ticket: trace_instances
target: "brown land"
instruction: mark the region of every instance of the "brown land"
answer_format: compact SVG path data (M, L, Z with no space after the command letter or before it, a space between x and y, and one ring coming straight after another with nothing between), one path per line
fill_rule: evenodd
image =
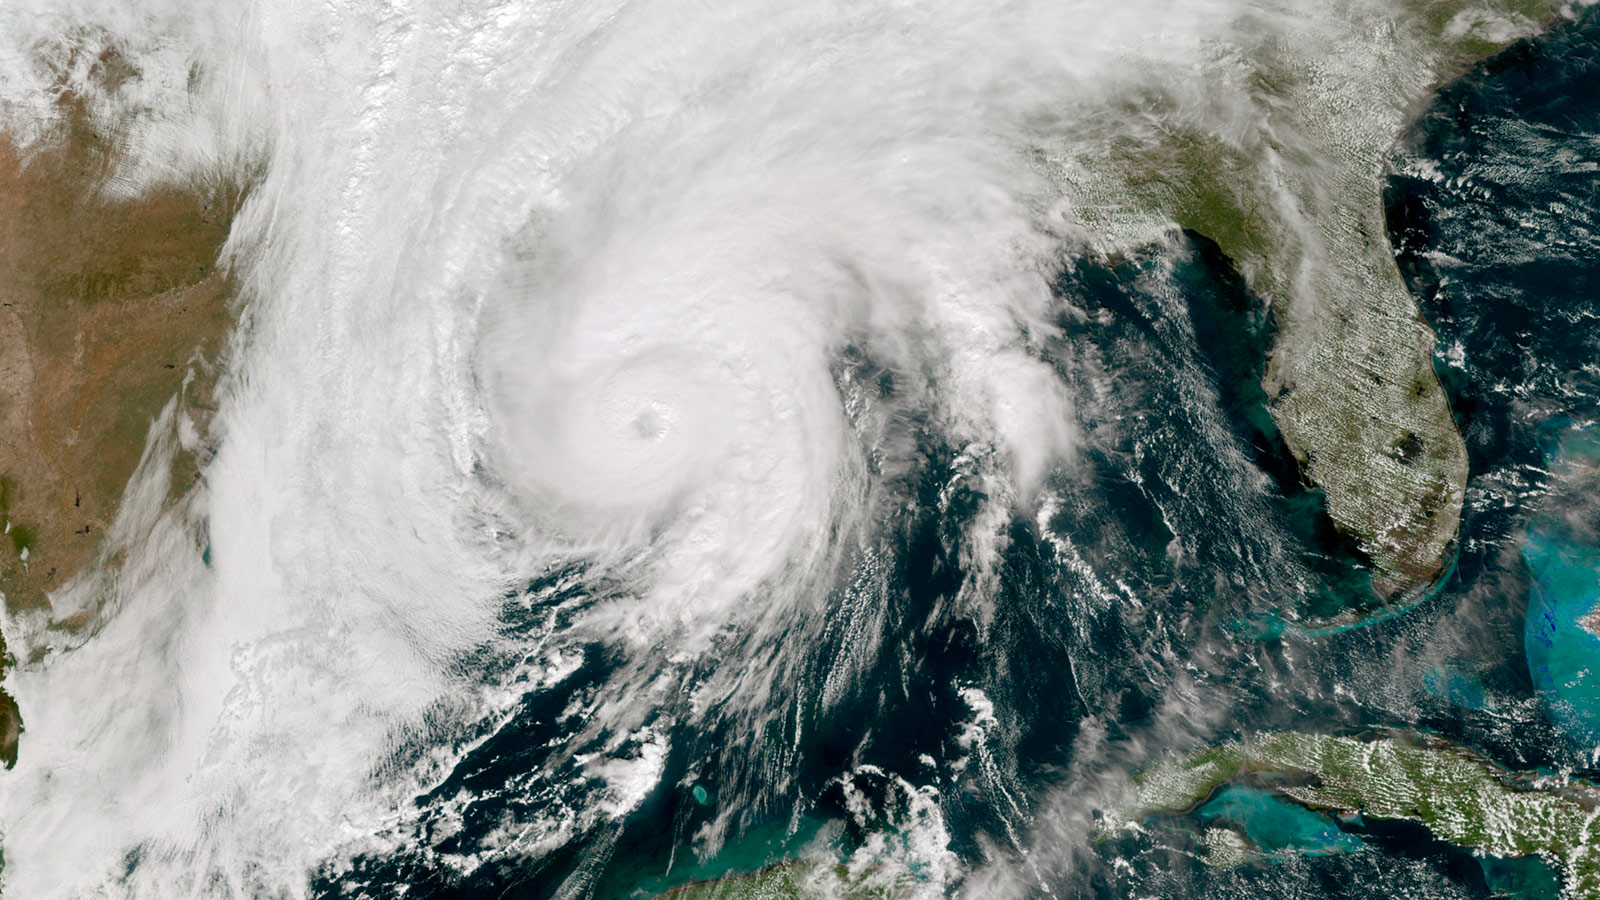
M234 320L230 284L216 263L241 191L235 186L164 185L131 199L113 196L104 189L117 164L117 138L93 127L80 99L63 91L64 125L46 143L22 150L0 133L0 520L0 592L11 610L50 611L50 595L93 562L115 566L103 543L156 416L180 390L186 404L203 414L216 355ZM0 757L8 767L15 762L21 725L14 700L0 692ZM94 71L98 89L114 91L136 75L112 52L99 56ZM179 460L174 490L186 489L197 471L196 460ZM52 627L75 628L88 624L82 615L51 621Z

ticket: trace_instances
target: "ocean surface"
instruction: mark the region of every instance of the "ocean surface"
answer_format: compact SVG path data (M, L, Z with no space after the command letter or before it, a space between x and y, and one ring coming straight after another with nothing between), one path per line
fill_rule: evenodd
M645 897L696 880L749 871L797 855L837 859L865 871L894 864L929 882L1011 866L1037 897L1484 898L1497 889L1554 897L1555 878L1538 863L1482 860L1405 825L1337 821L1240 787L1142 834L1071 849L1049 844L1090 818L1098 786L1170 747L1189 748L1251 730L1421 729L1476 748L1509 768L1591 772L1600 720L1600 675L1600 643L1576 624L1600 597L1597 458L1581 456L1600 405L1600 16L1592 13L1475 67L1441 90L1398 145L1383 193L1399 265L1438 336L1436 366L1471 452L1471 476L1456 559L1438 589L1411 609L1340 630L1300 627L1363 597L1368 576L1358 550L1338 538L1273 426L1259 385L1271 339L1271 318L1213 243L1192 232L1118 264L1070 260L1059 273L1048 360L1074 389L1079 461L1049 482L1045 502L1008 522L1002 565L980 585L989 602L973 607L969 518L983 508L972 458L906 411L894 425L903 450L867 573L831 591L829 624L786 649L800 658L757 721L712 715L691 727L666 726L660 781L620 824L581 832L527 864L486 865L460 877L435 856L554 803L584 804L581 791L521 789L530 762L573 735L565 716L629 663L591 644L557 686L531 692L422 799L417 850L371 854L317 882L324 896L374 896L410 884L411 896L562 897L578 883L603 898ZM509 621L535 624L582 606L573 572L554 572L506 600ZM1201 864L1195 820L1237 826L1270 856L1226 870ZM865 348L833 362L833 378L872 405L896 396L896 374ZM429 830L449 817L450 835Z
M1224 72L1230 28L1337 79L1378 72L1367 7L1065 2L815 3L346 3L72 3L72 15L40 0L37 17L0 8L0 22L115 43L147 72L126 102L131 156L150 162L113 186L132 191L195 162L261 173L226 248L247 304L223 385L203 488L130 550L115 603L89 636L7 627L21 660L5 677L27 724L16 769L0 776L8 896L636 899L803 858L900 897L1370 900L1555 896L1556 878L1543 862L1482 859L1410 825L1312 813L1247 779L1180 813L1107 837L1098 817L1138 768L1254 731L1422 730L1514 768L1600 778L1600 642L1583 626L1600 592L1600 17L1593 9L1460 74L1417 111L1372 199L1385 205L1397 265L1438 337L1435 357L1472 464L1460 535L1440 584L1413 605L1371 613L1369 561L1335 530L1264 405L1274 317L1213 239L1176 228L1142 251L1091 257L1060 170L1123 127L1159 130L1180 113L1221 135L1260 116L1248 86L1196 91L1196 72ZM0 59L6 102L40 76L8 38ZM1209 865L1206 827L1225 827L1263 852Z

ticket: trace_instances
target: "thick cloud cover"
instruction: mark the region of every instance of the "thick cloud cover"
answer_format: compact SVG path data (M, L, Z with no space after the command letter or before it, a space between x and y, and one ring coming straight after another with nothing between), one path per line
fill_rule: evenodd
M402 804L450 762L449 740L514 704L516 693L485 688L467 656L488 646L528 658L533 683L562 677L563 648L603 640L631 659L588 714L600 729L652 746L629 765L595 759L588 770L607 798L563 821L523 823L508 848L534 849L631 807L659 773L662 699L679 671L731 633L762 652L728 660L687 710L758 708L785 664L766 635L805 639L880 520L910 415L972 455L993 512L972 526L991 531L1072 456L1074 403L1037 344L1050 333L1051 275L1076 242L1070 198L1037 161L1041 135L1064 147L1124 85L1164 80L1183 96L1214 32L1247 15L1259 28L1278 14L1207 2L740 2L174 3L12 5L1 17L0 84L8 128L32 136L52 113L38 60L75 41L115 43L143 76L95 108L125 133L130 161L111 188L133 191L155 179L258 175L227 248L247 301L214 431L219 450L198 493L139 532L102 625L88 638L50 636L18 620L6 632L18 655L53 648L7 676L28 724L20 763L0 791L6 890L18 896L296 896L314 865L376 844ZM575 560L599 603L509 649L498 622L505 593ZM851 352L894 374L894 390L865 400L841 388L841 359ZM438 741L433 762L391 765L395 748ZM1225 131L1228 103L1203 103Z

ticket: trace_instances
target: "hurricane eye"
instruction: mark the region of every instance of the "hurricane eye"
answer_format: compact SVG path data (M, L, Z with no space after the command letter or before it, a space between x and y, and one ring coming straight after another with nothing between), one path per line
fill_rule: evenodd
M666 438L673 427L670 415L670 407L659 401L653 401L639 411L631 422L633 433L642 440L658 442Z

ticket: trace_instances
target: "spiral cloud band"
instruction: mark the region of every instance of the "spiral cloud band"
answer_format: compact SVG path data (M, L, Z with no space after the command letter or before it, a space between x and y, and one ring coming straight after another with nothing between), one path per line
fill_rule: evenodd
M850 692L850 667L879 639L862 595L883 576L878 537L917 490L908 477L937 443L981 507L964 539L972 579L960 600L983 617L1008 522L1073 458L1075 410L1061 355L1046 350L1065 303L1050 288L1063 259L1083 245L1072 193L1040 160L1097 137L1095 112L1162 78L1176 85L1233 7L1216 3L900 2L405 2L26 2L0 14L0 106L17 135L51 117L37 61L77 41L119 48L141 72L133 86L96 99L95 113L124 133L129 159L107 190L244 174L253 184L225 249L245 309L229 354L204 482L175 510L150 506L95 633L80 640L18 616L5 631L20 664L7 677L27 724L23 754L0 794L8 896L292 896L465 814L430 791L524 701L606 653L607 675L557 711L564 732L527 754L527 771L498 788L533 799L439 864L457 871L541 853L621 819L658 785L676 727L770 726L773 697L793 697L803 648L831 627L852 635L820 703ZM931 794L905 784L907 842L877 846L874 867L899 854L939 891L956 876ZM776 763L749 776L777 793L788 777ZM1197 98L1190 112L1227 122L1227 103ZM508 612L528 594L544 604L513 624ZM714 846L730 819L699 836Z

